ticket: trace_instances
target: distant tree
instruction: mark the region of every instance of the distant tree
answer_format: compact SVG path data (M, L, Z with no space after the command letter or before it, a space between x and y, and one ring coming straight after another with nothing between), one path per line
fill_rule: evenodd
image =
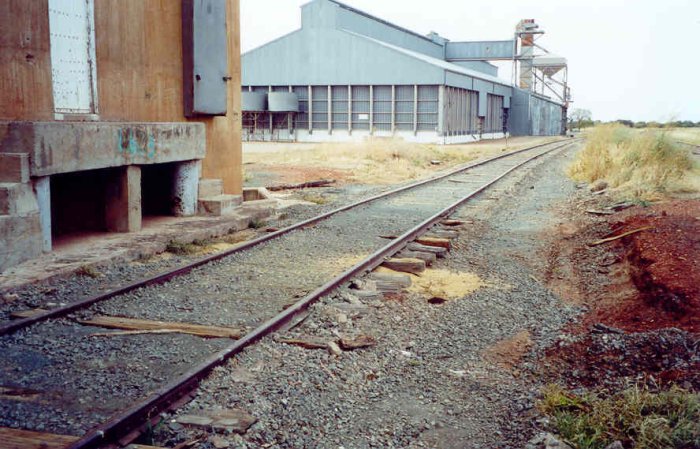
M591 110L581 109L573 109L569 116L569 124L570 128L578 128L579 130L583 127L588 126L593 126L592 115Z
M630 128L634 127L634 122L633 122L630 120L622 119L615 120L617 121L615 122L618 123L627 127L631 127Z
M640 122L635 122L634 127L637 128L645 128L647 127L647 123L643 121L638 121Z

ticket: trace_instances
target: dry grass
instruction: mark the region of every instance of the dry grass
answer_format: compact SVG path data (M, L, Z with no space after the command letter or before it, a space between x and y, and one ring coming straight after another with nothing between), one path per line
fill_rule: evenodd
M673 139L692 144L700 145L700 128L674 128L669 130L668 129L668 133Z
M550 418L558 433L576 449L603 449L615 441L621 441L625 447L633 447L637 449L680 449L700 447L700 395L674 387L667 391L653 392L646 388L638 387L630 388L607 397L602 397L592 394L576 395L554 384L545 389L543 398L539 405L539 409Z
M244 153L244 163L272 165L328 168L350 172L350 181L368 184L390 184L423 177L448 166L465 163L476 159L519 149L552 140L551 137L524 137L510 139L507 146L504 140L483 141L471 144L453 145L443 145L410 143L399 139L377 138L362 142L310 144L281 144L275 145L265 144L268 151L256 151L260 146L250 145ZM435 166L431 161L440 161Z
M657 200L668 194L700 191L699 170L694 164L689 150L674 143L672 138L661 130L651 130L637 131L618 125L603 125L589 131L586 145L566 172L574 179L591 183L598 180L605 180L618 196L641 200Z

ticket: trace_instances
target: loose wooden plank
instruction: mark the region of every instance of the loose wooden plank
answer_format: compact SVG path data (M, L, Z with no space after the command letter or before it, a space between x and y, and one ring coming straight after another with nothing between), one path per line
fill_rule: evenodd
M420 237L416 239L415 238L415 242L423 245L429 246L440 247L444 248L448 250L451 248L451 243L449 239L442 238L426 237Z
M36 400L40 396L41 392L37 390L30 389L4 386L0 386L0 399L16 401L21 402L30 402Z
M10 313L10 317L14 319L18 319L29 318L38 315L47 311L47 310L40 308L30 309L24 310L14 311Z
M121 317L105 316L98 316L91 319L85 320L76 320L81 324L107 328L140 331L165 330L204 337L215 338L228 338L237 339L241 337L243 330L225 327L172 322L156 321Z
M422 273L426 268L426 264L423 260L415 258L390 258L392 259L385 260L382 264L382 266L395 271L411 273L415 274Z
M441 221L441 224L445 226L451 226L449 227L459 226L465 224L465 222L460 220L452 219L446 219Z
M92 333L88 335L91 337L109 337L131 335L156 334L163 334L180 333L179 331L171 329L157 329L153 330L130 330L124 331L106 332Z
M597 215L611 215L615 212L611 211L607 211L590 209L585 211L587 213Z
M422 244L411 242L406 247L409 251L423 252L427 252L435 254L437 258L444 258L448 250L442 247L422 245Z
M377 273L375 272L370 275L370 279L375 282L377 291L383 293L387 293L398 292L410 286L412 282L410 276L401 274Z
M79 439L78 437L66 435L61 435L4 427L0 427L0 446L3 449L64 449ZM133 444L126 447L129 449L160 449L154 446L140 445Z
M299 346L306 349L327 349L328 347L329 339L321 337L311 336L301 336L297 337L282 337L277 339L278 342L292 345Z
M456 238L460 235L457 231L451 230L444 230L435 228L430 230L426 233L425 237L440 238L451 239Z
M331 184L335 183L335 179L323 179L319 180L304 182L296 184L284 184L265 187L270 191L276 191L307 188L324 187L328 186Z
M595 246L616 240L617 240L630 235L647 230L652 229L652 226L647 226L622 233L622 234L607 238L595 241L588 244L590 246Z
M427 266L431 266L436 260L437 256L433 253L429 252L417 251L403 250L397 254L397 257L402 258L413 258L423 260Z

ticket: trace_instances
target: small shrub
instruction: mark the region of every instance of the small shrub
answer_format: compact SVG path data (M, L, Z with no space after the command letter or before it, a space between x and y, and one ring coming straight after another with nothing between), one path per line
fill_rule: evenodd
M626 448L645 449L683 449L700 447L700 395L674 387L665 391L653 392L645 387L635 387L604 397L591 393L583 395L574 394L556 385L550 385L544 391L544 396L538 405L539 409L550 418L557 432L577 449L603 449L615 441L621 441Z
M102 276L102 273L93 266L89 265L82 265L76 270L75 274L79 276L83 276L93 278L98 278Z
M328 204L329 200L328 198L321 195L319 194L307 193L302 195L301 199L305 201L314 203L318 205Z
M253 218L249 223L249 227L253 229L259 229L264 227L267 226L267 222L265 220L258 218Z
M201 249L200 245L195 244L195 242L190 243L186 243L171 241L166 245L166 251L176 255L182 255L180 256L190 255L198 253Z

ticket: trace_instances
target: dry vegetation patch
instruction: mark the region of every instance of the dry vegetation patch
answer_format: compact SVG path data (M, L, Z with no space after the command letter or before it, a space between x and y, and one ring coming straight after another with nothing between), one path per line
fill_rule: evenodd
M700 191L700 170L694 162L689 148L678 145L668 133L662 130L651 130L639 131L630 129L620 125L605 125L597 127L590 132L585 146L568 170L568 174L574 179L591 183L604 180L618 196L642 200L657 200L669 194L696 192Z
M376 138L361 142L304 144L267 144L269 151L256 151L256 144L249 144L244 152L244 161L247 165L247 174L255 171L273 173L281 177L280 182L301 182L314 179L327 178L356 183L369 184L391 184L422 177L449 166L461 164L480 158L512 151L553 140L551 137L517 137L517 138L482 141L468 144L450 145L426 144L407 142L400 139ZM293 171L287 174L288 169Z

